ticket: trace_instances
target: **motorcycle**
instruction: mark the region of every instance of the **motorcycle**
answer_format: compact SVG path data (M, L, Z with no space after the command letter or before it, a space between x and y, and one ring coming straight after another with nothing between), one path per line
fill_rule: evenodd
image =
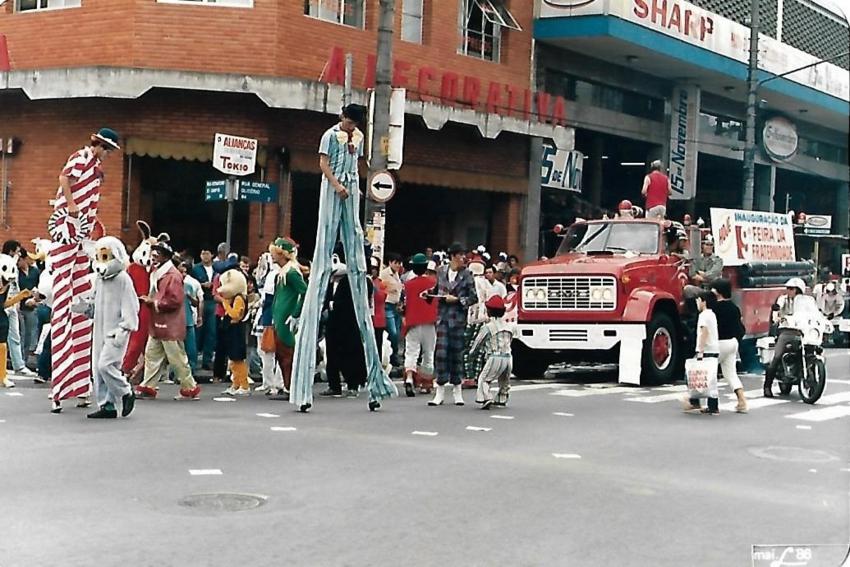
M788 395L795 384L804 403L815 404L824 392L827 379L823 345L824 337L833 332L833 324L819 313L813 313L796 317L790 316L780 321L779 328L788 327L801 330L801 335L787 344L785 352L781 354L781 361L775 377L782 395ZM756 343L762 363L766 365L772 361L777 337L769 336L757 339Z

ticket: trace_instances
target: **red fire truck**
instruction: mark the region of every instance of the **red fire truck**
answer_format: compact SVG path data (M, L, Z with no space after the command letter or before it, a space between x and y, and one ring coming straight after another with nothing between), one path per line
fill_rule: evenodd
M524 267L515 300L517 332L513 347L514 372L519 378L540 377L551 364L559 362L601 360L619 363L619 382L632 384L669 382L682 377L685 351L683 315L687 311L682 291L688 282L688 262L668 252L669 232L687 230L679 223L639 218L616 218L576 222L566 232L555 257ZM741 307L748 338L763 336L768 332L772 304L782 292L784 282L791 276L804 276L810 285L814 270L811 263L791 261L787 262L753 262L724 268L724 276L732 280L735 301ZM691 255L700 253L701 230L694 226L690 229Z

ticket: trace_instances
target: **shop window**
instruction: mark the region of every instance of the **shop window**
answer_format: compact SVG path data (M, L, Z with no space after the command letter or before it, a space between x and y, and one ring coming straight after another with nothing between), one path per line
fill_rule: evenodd
M249 8L253 7L253 0L156 0L160 3L185 4L198 4L213 5L225 7L245 7Z
M81 7L81 0L18 0L16 3L16 11L22 12L27 11L45 10L77 7Z
M700 111L700 132L710 132L717 136L729 138L732 140L745 140L745 128L743 122L736 119Z
M623 89L586 80L559 71L548 69L546 73L546 91L556 95L560 95L569 100L588 105L659 122L664 122L664 99L649 96Z
M848 152L847 148L821 141L813 140L805 138L799 138L799 144L800 152L805 155L820 160L828 161L833 163L844 164L848 164Z
M309 16L330 22L353 27L363 29L365 24L365 4L364 0L305 0L304 5L304 13Z
M501 38L503 28L521 31L521 29L505 5L504 0L461 0L460 21L460 30L461 42L457 52L462 54L490 61L498 62L500 58Z
M423 43L422 39L423 33L423 18L424 0L402 0L402 17L401 40L419 44Z

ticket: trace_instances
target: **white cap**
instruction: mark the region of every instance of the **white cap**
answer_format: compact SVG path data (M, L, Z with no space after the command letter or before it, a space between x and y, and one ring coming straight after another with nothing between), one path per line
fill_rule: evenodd
M804 281L800 278L795 277L788 280L785 285L786 288L797 288L801 293L805 293L806 285Z
M428 261L426 269L428 271L436 271L436 263L432 260L430 261Z

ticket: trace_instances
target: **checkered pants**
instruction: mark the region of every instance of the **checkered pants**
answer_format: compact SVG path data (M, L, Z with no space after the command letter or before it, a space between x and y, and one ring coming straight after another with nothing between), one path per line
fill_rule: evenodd
M465 373L464 378L471 379L476 379L480 373L486 360L484 350L480 350L475 353L470 352L473 341L481 328L482 324L471 324L466 327L464 338L464 369Z
M464 364L465 336L466 326L462 324L453 326L445 322L437 322L437 338L435 358L435 363L438 385L444 385L449 382L454 385L460 385L464 376Z

